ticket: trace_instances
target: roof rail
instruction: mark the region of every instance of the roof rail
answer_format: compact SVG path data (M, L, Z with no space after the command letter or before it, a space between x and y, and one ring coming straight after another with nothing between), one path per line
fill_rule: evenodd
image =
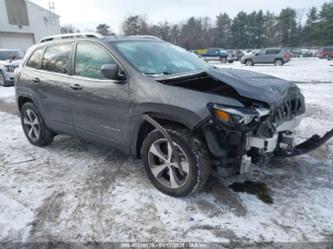
M98 33L67 33L69 34L65 34L49 36L43 38L38 42L41 43L48 42L50 41L66 39L79 38L104 38L104 36Z
M156 40L161 40L161 39L155 36L149 35L132 35L127 37L140 38L144 38Z

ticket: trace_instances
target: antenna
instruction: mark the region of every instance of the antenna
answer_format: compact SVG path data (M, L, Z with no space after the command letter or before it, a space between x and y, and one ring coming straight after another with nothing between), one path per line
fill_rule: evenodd
M49 10L54 11L55 11L55 3L53 1L49 1Z

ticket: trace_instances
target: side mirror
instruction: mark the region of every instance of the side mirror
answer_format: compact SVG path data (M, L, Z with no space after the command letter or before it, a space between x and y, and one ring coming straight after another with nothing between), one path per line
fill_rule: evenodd
M110 79L115 80L119 80L121 78L119 73L120 71L120 67L116 64L104 64L101 68L101 72L104 77Z

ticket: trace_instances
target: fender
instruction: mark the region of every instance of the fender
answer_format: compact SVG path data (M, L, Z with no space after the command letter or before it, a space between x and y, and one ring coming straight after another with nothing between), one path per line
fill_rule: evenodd
M148 115L152 118L165 120L175 122L183 125L191 131L193 131L197 125L202 121L202 118L198 115L186 109L180 107L161 104L146 103L136 106L130 110L130 132L129 136L130 146L130 153L134 155L136 154L137 144L139 132L142 125L145 121L142 117L144 115ZM207 108L207 117L210 115Z

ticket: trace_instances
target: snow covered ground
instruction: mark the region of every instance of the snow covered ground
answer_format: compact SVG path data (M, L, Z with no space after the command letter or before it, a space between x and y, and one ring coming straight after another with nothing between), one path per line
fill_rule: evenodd
M95 145L66 136L57 136L53 144L45 148L32 147L24 137L18 116L7 106L14 101L14 88L0 88L0 241L48 241L53 240L71 242L104 241L198 241L202 242L255 241L276 242L333 241L333 141L329 142L313 153L295 158L282 160L273 160L266 169L271 175L264 184L258 184L253 188L248 187L249 193L233 191L229 186L234 182L243 182L250 179L244 176L229 179L213 176L203 191L190 198L174 199L160 193L149 182L143 170L141 161L130 158L112 149ZM315 133L323 134L333 126L333 84L324 83L316 84L299 84L306 97L308 109L298 130L300 140L308 137ZM333 68L328 61L311 60L296 60L282 67L266 66L245 67L235 62L231 67L241 68L263 72L298 82L333 82Z
M290 62L281 67L277 67L273 65L269 64L264 64L256 65L252 67L248 67L237 62L230 64L226 64L216 63L215 66L227 68L245 69L262 73L266 73L274 76L279 77L286 79L290 81L306 83L333 83L333 61L323 60L316 58L293 58Z

